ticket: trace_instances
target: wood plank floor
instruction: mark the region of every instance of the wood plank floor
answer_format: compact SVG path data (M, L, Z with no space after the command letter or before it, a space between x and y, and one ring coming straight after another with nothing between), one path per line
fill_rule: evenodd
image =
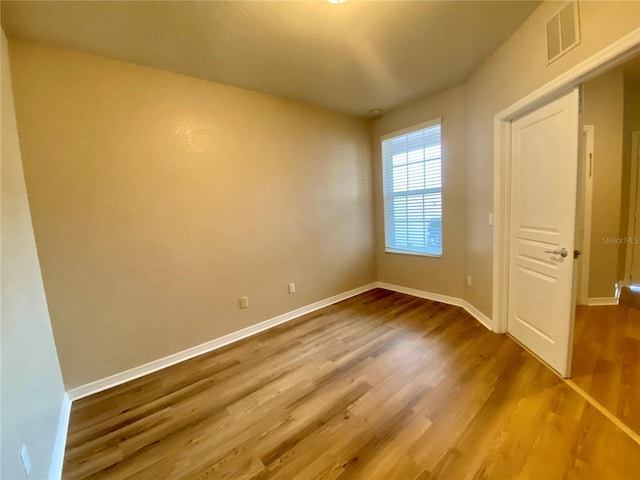
M640 434L640 310L626 305L608 306L586 306L578 305L576 309L572 378L574 382L637 433Z
M505 335L493 335L461 309L397 293L376 289L217 351L196 358L73 404L63 478L208 479L464 479L640 478L640 447L554 374Z

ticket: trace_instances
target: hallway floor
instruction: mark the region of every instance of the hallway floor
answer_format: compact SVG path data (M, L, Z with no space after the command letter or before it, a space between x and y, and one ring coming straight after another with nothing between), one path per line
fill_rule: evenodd
M640 433L640 310L626 305L608 306L590 306L578 305L576 308L572 380L637 433Z

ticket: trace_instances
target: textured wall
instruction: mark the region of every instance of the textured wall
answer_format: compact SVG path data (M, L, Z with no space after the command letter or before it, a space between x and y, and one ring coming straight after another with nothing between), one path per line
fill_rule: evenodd
M463 294L465 243L465 143L465 124L464 91L462 86L391 112L372 124L372 157L374 172L376 216L376 251L378 280L407 287L460 298ZM390 253L385 252L384 225L384 204L382 188L382 166L380 136L433 119L442 116L443 174L443 253L441 258Z
M621 219L621 231L623 236L628 236L632 234L628 231L630 192L630 187L632 144L632 132L636 131L640 131L640 74L631 75L625 76L624 89L624 106L623 137L622 141L623 151L622 190ZM627 249L622 247L619 252L618 279L623 279L625 274L625 269ZM634 281L635 284L640 281Z
M465 298L484 313L491 316L492 308L493 231L487 221L488 214L493 211L493 167L494 149L493 122L496 114L582 61L601 50L635 29L640 28L640 2L596 1L579 3L582 43L548 66L546 56L545 23L562 5L556 2L544 2L511 37L466 81L467 155L466 229L467 239L467 270L474 278L473 286L465 288Z
M2 35L0 98L1 96L1 152L0 181L1 185L0 302L0 399L1 417L0 440L1 446L0 479L26 478L19 456L23 444L27 447L32 466L31 477L37 479L48 478L64 390L45 297L27 197L16 123L6 36Z
M539 6L517 31L461 86L416 102L392 112L373 124L372 138L374 171L378 180L380 165L379 140L376 135L441 116L450 118L449 127L443 123L444 147L450 152L444 166L451 169L444 186L445 218L449 217L449 235L443 238L443 249L457 258L432 259L408 256L394 256L384 253L382 201L378 188L376 199L377 256L379 279L405 286L462 297L491 318L492 311L493 229L488 223L488 216L493 210L493 169L494 115L636 28L640 28L640 2L602 2L580 2L582 43L552 64L547 65L546 52L545 23L562 5L556 2L546 2ZM466 286L465 274L472 275L472 286Z
M609 240L621 236L621 207L623 116L624 95L623 90L623 73L621 68L616 68L584 84L583 124L594 126L594 151L591 231L591 246L588 293L589 298L608 297L615 297L615 283L623 277L618 278L618 261L620 253L626 246Z
M281 99L166 72L74 52L10 42L16 101L16 111L35 232L65 384L69 389L185 349L375 280L369 129L367 122ZM249 295L250 308L238 309L238 297ZM288 295L287 283L296 282L297 294Z

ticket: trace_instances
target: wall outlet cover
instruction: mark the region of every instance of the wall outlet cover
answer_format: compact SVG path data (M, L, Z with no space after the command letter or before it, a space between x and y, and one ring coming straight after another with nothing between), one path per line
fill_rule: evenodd
M246 297L240 297L239 301L239 305L240 309L243 309L248 308L249 304L248 297L244 296Z

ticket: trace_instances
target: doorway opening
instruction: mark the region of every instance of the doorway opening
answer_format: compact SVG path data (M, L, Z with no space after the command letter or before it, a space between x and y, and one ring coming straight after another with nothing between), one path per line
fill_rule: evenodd
M511 230L510 220L511 182L511 129L513 120L528 112L608 70L622 64L640 52L640 30L633 32L569 70L563 74L497 114L494 119L494 225L493 248L493 307L492 316L495 333L506 333L508 322L510 250Z
M583 163L585 167L579 180L583 187L582 208L578 209L578 222L583 219L583 229L577 229L577 235L583 243L583 255L578 264L578 294L576 299L572 379L574 383L633 431L640 435L640 194L640 161L638 145L640 138L640 55L584 83L583 117L585 126Z
M496 115L494 121L494 220L493 259L493 314L494 330L498 333L508 333L510 296L511 247L513 229L511 224L512 194L512 128L514 120L610 70L623 64L640 53L640 29L630 34L566 72L562 75ZM640 443L640 435L626 424L617 416L604 408L602 404L572 380L566 380L568 384L607 416L636 441ZM564 317L555 319L560 322L568 322L571 334L565 346L568 358L573 359L574 343L573 334L579 335L574 329L574 314L575 310L572 306ZM571 259L575 274L569 304L574 305L578 296L578 262ZM614 292L600 297L617 299L616 288L618 281L607 284ZM625 375L633 374L634 382L638 382L640 372L632 372L626 368ZM589 308L614 308L619 305L613 305L585 306ZM582 248L578 235L574 236L576 251ZM572 375L570 364L565 373L558 373L566 378ZM576 201L570 207L576 220ZM574 186L578 186L577 172L572 178ZM544 360L540 353L529 347L533 354ZM598 134L598 127L594 126L594 139ZM632 393L636 398L640 398L638 391ZM628 401L623 408L627 409L631 408ZM579 135L584 134L580 123ZM593 251L594 244L592 235L591 250ZM592 294L587 290L587 299ZM640 356L637 349L633 354ZM591 279L586 279L587 286ZM580 202L580 195L576 200Z

